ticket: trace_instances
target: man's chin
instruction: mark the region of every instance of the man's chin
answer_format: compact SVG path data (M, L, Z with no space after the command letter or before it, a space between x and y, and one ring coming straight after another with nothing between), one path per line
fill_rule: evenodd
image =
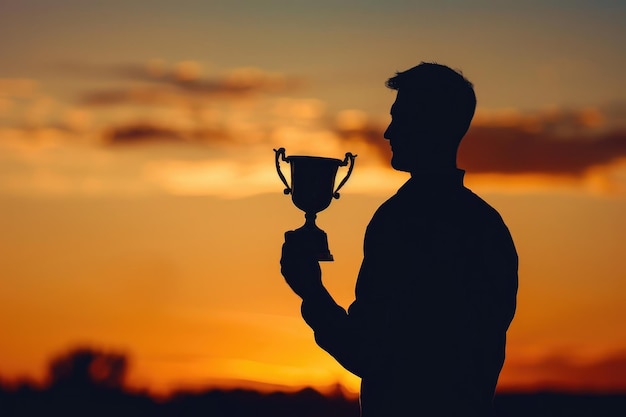
M397 158L392 157L391 162L391 164L392 168L398 171L405 172L410 172L412 171L412 167L405 161L398 160Z

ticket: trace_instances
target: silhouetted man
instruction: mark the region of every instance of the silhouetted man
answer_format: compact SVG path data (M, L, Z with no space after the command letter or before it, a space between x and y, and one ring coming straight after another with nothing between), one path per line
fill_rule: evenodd
M473 118L476 102L472 84L456 71L440 64L422 63L412 69L398 73L387 81L387 87L398 91L391 109L392 120L384 135L391 145L393 169L410 172L411 178L377 210L367 228L364 245L364 255L356 286L356 298L347 311L337 305L322 284L319 264L294 242L287 241L283 246L282 273L290 287L303 299L302 316L315 333L315 341L348 370L362 378L361 407L362 417L407 416L485 417L493 415L492 401L499 374L504 362L506 332L514 315L516 304L518 258L510 233L497 211L463 185L464 172L456 167L457 149Z

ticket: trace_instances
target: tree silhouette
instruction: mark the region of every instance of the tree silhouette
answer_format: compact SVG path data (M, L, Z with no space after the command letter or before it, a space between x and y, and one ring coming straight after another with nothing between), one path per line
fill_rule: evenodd
M119 389L123 388L128 366L128 359L124 354L107 352L87 347L80 347L71 350L51 360L48 371L51 385L67 387L115 388Z
M319 417L355 417L359 415L359 406L357 400L346 397L339 386L329 395L324 395L309 387L296 392L282 392L264 393L241 389L228 390L215 388L197 391L178 391L168 398L156 400L146 391L129 390L124 384L129 361L124 354L107 352L87 347L78 347L53 358L49 365L49 385L45 387L36 386L32 381L18 384L9 384L0 377L0 417L9 417L85 416L94 417L193 417L197 416L238 417ZM522 417L535 416L568 417L573 416L590 417L594 416L621 417L626 416L626 395L621 394L609 395L542 393L526 394L502 394L496 397L496 417Z

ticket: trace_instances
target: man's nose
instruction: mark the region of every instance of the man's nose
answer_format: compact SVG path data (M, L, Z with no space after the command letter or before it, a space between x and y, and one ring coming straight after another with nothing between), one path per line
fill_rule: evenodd
M384 139L389 140L391 139L390 135L392 131L392 125L390 124L385 131L383 135Z

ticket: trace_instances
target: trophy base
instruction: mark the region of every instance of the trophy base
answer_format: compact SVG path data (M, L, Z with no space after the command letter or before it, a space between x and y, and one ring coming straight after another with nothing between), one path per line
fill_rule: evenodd
M305 225L295 230L285 232L285 242L291 241L306 248L305 250L310 253L318 261L332 262L334 260L333 256L330 252L328 245L327 234L316 226L311 227L309 224L305 224Z

